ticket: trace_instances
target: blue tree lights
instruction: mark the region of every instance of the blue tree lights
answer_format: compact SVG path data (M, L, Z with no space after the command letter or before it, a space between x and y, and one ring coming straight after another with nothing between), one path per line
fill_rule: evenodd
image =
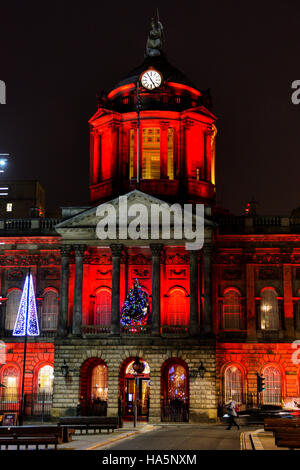
M23 291L13 332L13 336L39 336L40 332L39 327L37 311L35 298L34 291L32 275L28 273L25 280Z

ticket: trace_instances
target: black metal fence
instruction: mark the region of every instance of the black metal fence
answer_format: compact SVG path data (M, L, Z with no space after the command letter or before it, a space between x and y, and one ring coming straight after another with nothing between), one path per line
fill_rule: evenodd
M33 394L24 394L24 412L25 416L46 417L51 416L52 402L52 393L37 393ZM6 396L0 396L0 412L15 412L20 413L21 407L21 397L22 396L17 395Z

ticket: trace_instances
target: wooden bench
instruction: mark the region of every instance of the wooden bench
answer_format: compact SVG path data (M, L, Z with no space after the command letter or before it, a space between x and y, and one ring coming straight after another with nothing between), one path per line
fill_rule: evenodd
M277 418L273 419L269 418L264 420L264 427L265 431L269 431L273 432L275 438L275 442L276 446L281 447L286 447L290 449L300 448L300 419L287 419Z
M112 417L90 416L85 416L87 417L81 416L83 417L61 417L59 420L59 426L72 428L75 430L79 430L81 434L84 429L87 435L89 430L93 430L95 434L97 430L101 433L102 430L107 430L108 433L120 427L119 417Z
M264 421L264 430L267 431L273 431L273 430L285 427L292 428L296 428L300 427L300 419L286 418L266 418Z
M26 451L29 445L34 445L37 450L40 446L44 446L47 450L49 445L53 445L55 449L57 449L57 445L63 443L63 429L58 426L13 426L9 427L3 426L0 429L0 451L4 445L7 451L8 446L17 446L18 451L21 446L25 446Z

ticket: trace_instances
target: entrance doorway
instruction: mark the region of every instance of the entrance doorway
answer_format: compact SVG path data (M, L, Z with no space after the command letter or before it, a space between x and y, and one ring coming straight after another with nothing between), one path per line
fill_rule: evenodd
M145 366L143 373L136 379L136 374L132 367L135 359L131 359L129 363L123 365L124 376L120 377L121 393L121 408L122 418L125 420L132 421L134 416L135 394L137 399L137 417L138 421L148 421L149 413L150 387L150 369L148 363L142 360L140 360Z
M189 418L189 386L188 367L185 362L179 359L169 359L164 364L162 368L162 392L161 415L162 422L188 422Z

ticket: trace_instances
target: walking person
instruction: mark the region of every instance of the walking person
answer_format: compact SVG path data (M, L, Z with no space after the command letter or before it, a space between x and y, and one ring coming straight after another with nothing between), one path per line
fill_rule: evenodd
M229 420L228 427L225 429L230 430L233 424L235 426L238 428L239 431L240 428L238 424L235 419L238 415L237 413L238 407L236 402L230 396L230 401L228 405L227 406L227 413L229 416Z

